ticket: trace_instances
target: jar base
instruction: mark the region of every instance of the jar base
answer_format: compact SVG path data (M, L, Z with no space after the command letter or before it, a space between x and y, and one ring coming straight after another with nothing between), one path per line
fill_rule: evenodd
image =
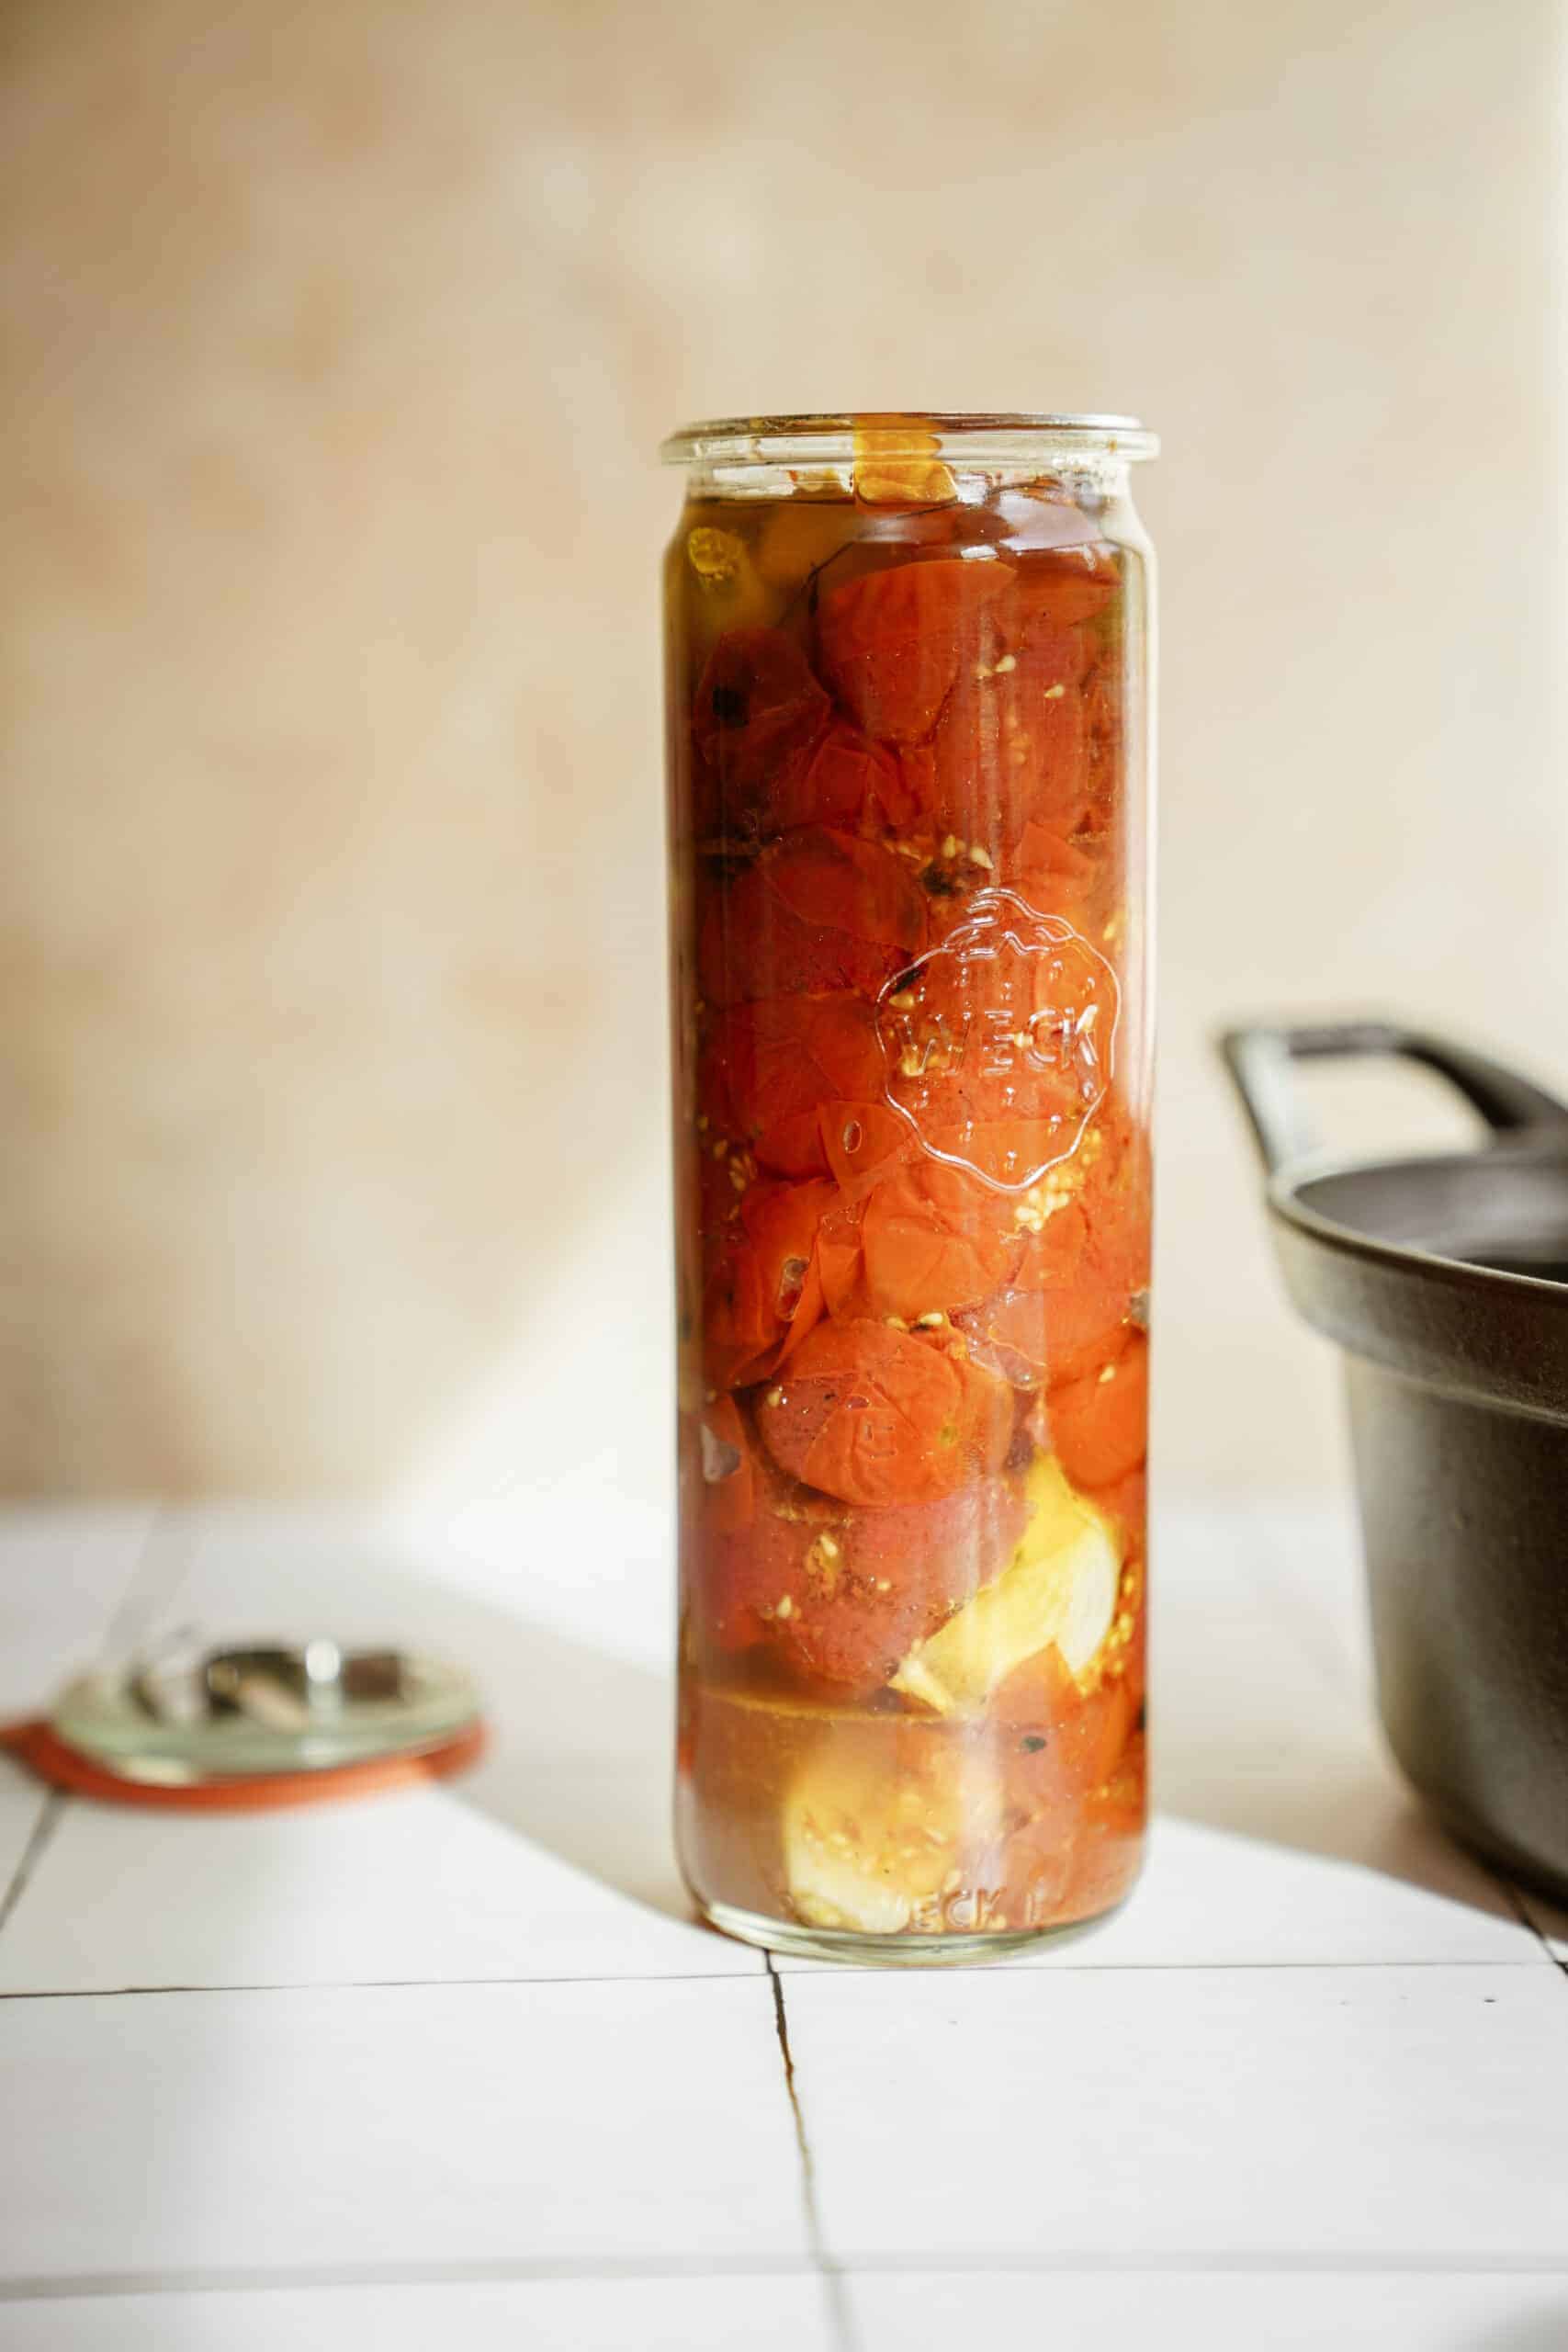
M697 1901L699 1915L721 1933L764 1951L787 1956L850 1965L910 1967L964 1966L1006 1958L1045 1944L1059 1944L1079 1939L1116 1914L1121 1903L1084 1919L1018 1930L936 1934L880 1934L815 1928L753 1914L716 1902Z

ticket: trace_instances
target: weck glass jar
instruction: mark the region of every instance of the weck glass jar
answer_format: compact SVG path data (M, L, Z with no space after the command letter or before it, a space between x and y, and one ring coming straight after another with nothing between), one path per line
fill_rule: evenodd
M681 1571L677 1840L688 1886L711 1922L758 1945L822 1956L931 1962L1005 1950L1111 1908L1136 1875L1145 1821L1145 1483L1149 1261L1150 552L1129 500L1128 467L1156 444L1124 418L913 414L740 419L679 432L662 454L687 469L687 501L666 560L679 1334Z

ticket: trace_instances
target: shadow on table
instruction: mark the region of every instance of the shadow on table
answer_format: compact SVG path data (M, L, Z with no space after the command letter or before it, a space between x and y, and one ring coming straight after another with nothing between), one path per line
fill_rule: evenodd
M653 1909L683 1920L693 1914L674 1865L671 1838L671 1697L666 1676L522 1615L464 1585L422 1577L384 1560L377 1565L375 1604L382 1623L467 1663L480 1682L494 1738L482 1765L452 1784L456 1794L575 1867ZM1411 1794L1385 1757L1370 1711L1341 1690L1317 1719L1317 1736L1260 1736L1258 1715L1231 1724L1196 1702L1197 1683L1172 1659L1164 1679L1180 1691L1156 1715L1156 1788L1160 1811L1222 1832L1377 1872L1440 1897L1495 1913L1508 1906L1492 1875L1457 1847Z
M1457 1845L1384 1758L1370 1724L1363 1741L1321 1747L1294 1746L1283 1759L1259 1758L1240 1743L1232 1750L1206 1740L1190 1744L1174 1729L1166 1731L1156 1745L1155 1790L1160 1811L1213 1830L1379 1873L1434 1895L1495 1914L1514 1907L1488 1869Z
M673 1860L671 1823L673 1714L670 1684L663 1675L520 1614L466 1587L382 1562L376 1568L375 1604L387 1629L398 1637L422 1641L469 1669L480 1688L491 1743L479 1764L449 1784L453 1794L558 1857L645 1905L684 1921L694 1916Z
M1568 2292L1556 2290L1532 2310L1511 2314L1495 2324L1489 2324L1467 2348L1467 2352L1561 2352L1568 2343Z
M1152 1774L1159 1812L1225 1835L1365 1871L1492 1915L1517 1916L1517 1906L1491 1871L1453 1840L1401 1775L1383 1740L1369 1661L1326 1611L1309 1607L1289 1579L1268 1572L1265 1526L1256 1581L1227 1577L1210 1593L1175 1569L1168 1606L1156 1606Z

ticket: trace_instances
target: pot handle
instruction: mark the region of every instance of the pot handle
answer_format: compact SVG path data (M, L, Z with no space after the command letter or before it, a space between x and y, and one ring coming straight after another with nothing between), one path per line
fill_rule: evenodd
M1268 1173L1315 1154L1319 1147L1296 1090L1290 1065L1302 1059L1387 1055L1416 1062L1444 1076L1471 1103L1495 1136L1531 1127L1568 1125L1568 1105L1489 1057L1427 1033L1384 1020L1301 1025L1255 1024L1224 1031L1218 1042Z

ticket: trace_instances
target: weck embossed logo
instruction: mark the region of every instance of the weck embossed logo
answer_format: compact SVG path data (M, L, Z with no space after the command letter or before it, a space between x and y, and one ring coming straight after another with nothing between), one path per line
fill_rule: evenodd
M1073 1151L1110 1084L1121 993L1112 967L1062 917L1041 914L1011 890L997 887L970 900L963 919L938 944L886 984L875 1008L887 1101L936 1159L967 1169L1000 1192L1024 1191Z

